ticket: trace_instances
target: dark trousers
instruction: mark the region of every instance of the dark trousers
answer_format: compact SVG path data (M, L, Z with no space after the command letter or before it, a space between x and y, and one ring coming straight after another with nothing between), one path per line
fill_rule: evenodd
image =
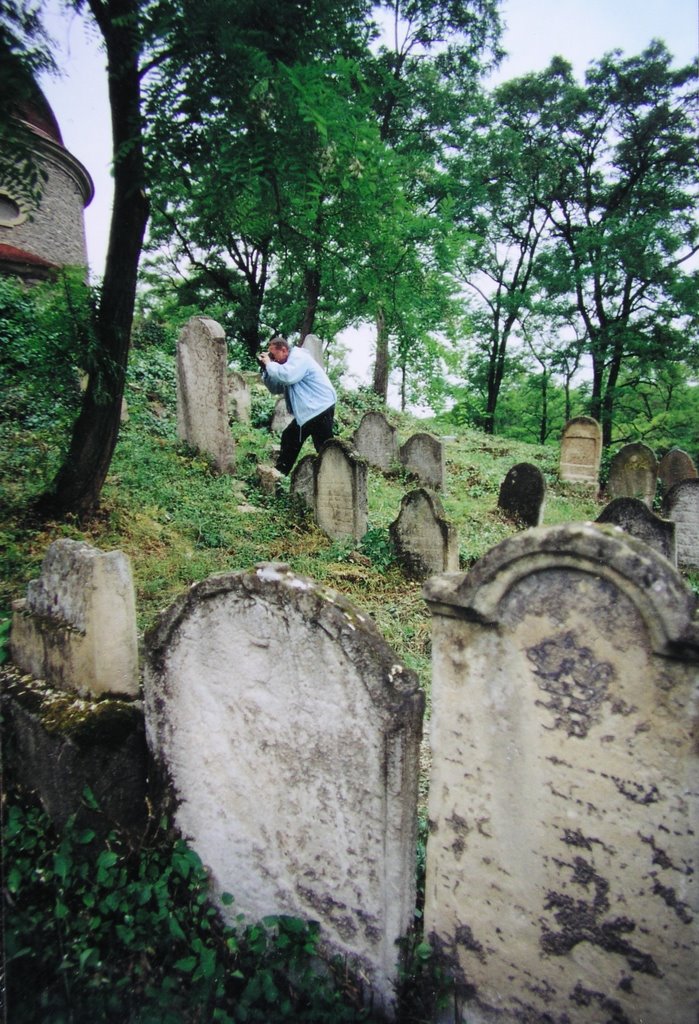
M300 427L295 419L286 427L281 436L281 449L276 465L277 470L286 476L290 473L306 439L311 436L316 452L319 452L324 443L332 437L333 431L335 405L329 408Z

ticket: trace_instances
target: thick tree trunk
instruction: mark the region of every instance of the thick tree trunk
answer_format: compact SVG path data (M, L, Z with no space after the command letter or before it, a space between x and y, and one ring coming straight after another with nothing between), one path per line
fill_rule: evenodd
M321 279L318 270L313 268L307 268L305 272L304 278L306 302L303 319L300 328L300 343L302 346L306 335L312 333L319 300Z
M89 5L104 37L107 53L114 157L114 199L105 272L95 328L96 343L81 411L75 424L69 450L49 492L42 497L39 508L47 515L88 514L97 507L118 437L136 291L138 265L148 216L142 143L139 70L138 0L111 0L106 4L89 0Z
M372 391L383 399L384 405L387 401L387 396L389 373L389 356L388 333L382 308L378 306L375 319L377 331L376 352Z

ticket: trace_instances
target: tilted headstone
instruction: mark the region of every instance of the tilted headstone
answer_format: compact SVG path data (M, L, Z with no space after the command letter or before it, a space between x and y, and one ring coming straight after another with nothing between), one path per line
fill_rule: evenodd
M229 420L249 425L251 418L251 396L247 381L242 373L228 370Z
M324 368L324 361L323 344L320 338L314 334L307 334L303 340L302 346L307 353L311 355L320 366Z
M303 457L293 468L290 478L290 494L298 499L308 509L315 511L315 469L316 457L310 454Z
M665 497L662 507L663 515L675 523L676 534L677 560L679 566L685 568L699 568L699 479L689 479L675 485Z
M546 492L546 480L537 466L524 462L511 467L501 485L499 493L499 507L509 516L513 517L526 527L540 526L542 522Z
M697 468L688 453L678 448L671 448L660 460L658 466L658 476L664 493L668 493L674 485L685 480L697 478Z
M699 873L696 869L699 810L699 763L695 738L699 648L696 600L673 567L648 546L607 527L581 524L526 530L494 547L469 573L431 578L423 590L433 615L432 750L424 928L457 985L455 1019L477 1024L644 1022L648 1024L695 1024L699 1007Z
M404 494L398 518L389 526L389 533L395 547L399 562L408 574L417 579L424 579L432 574L459 570L458 535L453 525L447 522L441 502L437 496L422 488Z
M392 426L381 412L373 411L368 411L364 415L353 435L353 445L358 455L364 459L370 465L380 469L384 472L388 472L399 459L397 433L396 428Z
M611 459L607 489L610 498L625 497L638 498L650 507L653 502L657 487L658 465L656 455L650 447L641 442L634 442L623 446Z
M281 397L276 401L275 405L270 428L273 433L281 434L284 430L291 422L293 417L287 408L285 398Z
M193 316L182 329L177 342L177 427L178 437L194 448L210 456L219 472L232 472L235 461L235 445L230 431L228 382L227 349L223 328L216 322L205 317Z
M595 522L617 526L623 531L648 544L674 564L677 565L676 540L676 529L674 523L655 515L644 502L636 498L616 498L607 505Z
M416 476L419 481L427 487L437 490L442 490L445 485L445 466L444 447L440 439L425 432L418 432L410 437L402 446L399 453L401 462L408 471Z
M561 481L597 487L599 483L599 476L602 448L602 434L599 422L592 417L580 416L569 420L566 424L562 435L559 468L559 474Z
M267 564L250 573L221 574L196 585L164 614L148 636L144 685L146 726L153 753L171 779L176 803L176 823L209 870L215 898L229 891L236 902L220 910L234 925L241 912L248 923L279 913L319 921L323 949L348 959L369 982L380 1002L390 1005L399 952L395 943L409 928L414 913L418 775L423 698L414 673L404 668L369 619L343 597L289 571L287 566Z
M324 445L315 462L315 516L317 525L332 539L350 538L361 539L367 531L367 467L365 462L357 457L346 444L338 440L330 440Z
M120 551L103 552L83 542L61 539L51 544L44 558L40 577L28 583L26 599L14 603L10 646L13 660L22 670L60 689L91 695L106 693L137 695L139 682L135 595L129 559Z

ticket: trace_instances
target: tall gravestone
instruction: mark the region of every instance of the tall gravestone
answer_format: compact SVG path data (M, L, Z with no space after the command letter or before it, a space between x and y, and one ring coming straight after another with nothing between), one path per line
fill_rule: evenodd
M323 345L321 340L316 334L307 334L303 341L302 346L307 353L311 355L316 362L322 367L324 367L324 360Z
M444 447L440 439L426 432L418 432L410 437L401 447L399 451L400 460L408 472L412 474L423 484L427 487L436 490L443 490L445 483L445 466Z
M560 479L565 482L580 484L596 488L599 483L599 475L602 447L602 436L600 424L593 417L579 416L566 422L561 441L559 472Z
M373 411L366 411L353 435L353 445L358 455L365 460L368 464L386 472L390 471L394 464L398 462L399 454L396 428L392 426L381 412Z
M658 465L658 478L665 494L675 485L685 480L697 478L697 468L688 453L678 448L672 448L662 456Z
M315 516L317 524L332 540L353 537L361 540L367 529L367 464L357 457L346 444L338 440L330 440L324 445L315 462Z
M601 524L615 525L625 532L648 544L674 564L677 565L676 538L675 523L655 515L644 502L637 498L615 498L607 505L596 521Z
M284 396L278 398L275 404L271 424L271 429L273 433L282 434L287 425L292 422L293 417L288 410Z
M298 461L292 471L290 478L290 494L298 500L302 506L315 512L315 475L316 456L309 454Z
M178 437L194 448L210 456L219 472L232 472L235 461L235 448L229 425L229 406L227 350L223 328L210 318L195 316L190 319L180 332L177 344L177 425Z
M341 596L291 572L285 565L267 564L250 573L222 574L196 585L165 613L148 638L144 685L147 734L155 757L170 778L176 801L176 822L210 872L214 894L231 893L236 902L220 910L233 924L241 912L249 924L266 916L283 914L318 921L323 949L347 959L369 983L380 1004L391 1007L399 953L396 942L410 927L414 911L419 751L424 700L414 673L403 667L368 618Z
M244 375L236 371L228 370L229 420L249 425L251 418L251 395L247 380Z
M658 467L657 459L653 450L642 442L634 442L623 446L611 459L607 489L610 498L631 497L641 500L648 506L652 506L657 487Z
M28 583L26 599L14 602L10 650L14 661L24 672L45 680L54 687L90 695L112 693L135 696L139 689L138 654L134 587L129 559L120 551L103 552L83 542L62 538L51 544L44 558L40 577Z
M529 527L538 526L542 523L546 492L546 484L544 476L537 466L529 463L518 463L508 471L499 491L499 506L508 516L512 516L523 525Z
M699 568L699 479L689 479L675 485L663 499L663 515L675 523L677 550L677 559L679 566L687 568Z
M409 575L417 579L424 579L432 574L459 570L458 536L454 527L447 521L439 498L425 489L421 488L404 495L398 517L389 527L389 532L397 553L398 560Z
M598 1024L605 1022L696 1024L699 1001L699 876L696 871L699 818L699 761L696 739L699 634L694 597L669 562L632 537L621 540L610 528L584 524L527 530L495 547L466 574L434 576L423 589L433 615L432 750L424 927L456 985L454 1019L476 1024Z

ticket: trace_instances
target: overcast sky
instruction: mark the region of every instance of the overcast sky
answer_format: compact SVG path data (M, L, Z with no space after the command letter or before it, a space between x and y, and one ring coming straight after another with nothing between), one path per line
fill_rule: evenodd
M568 58L580 78L590 62L616 47L629 56L640 53L654 37L663 39L679 65L688 63L699 53L699 0L503 0L501 8L505 25L504 46L509 55L497 73L497 81L544 68L555 54ZM100 51L97 31L88 36L82 19L61 9L59 0L50 0L49 29L59 48L59 65L65 70L61 78L44 78L41 85L57 117L66 147L84 164L95 182L95 197L85 212L88 256L93 277L100 277L104 268L112 195L110 164L110 124L104 59Z

